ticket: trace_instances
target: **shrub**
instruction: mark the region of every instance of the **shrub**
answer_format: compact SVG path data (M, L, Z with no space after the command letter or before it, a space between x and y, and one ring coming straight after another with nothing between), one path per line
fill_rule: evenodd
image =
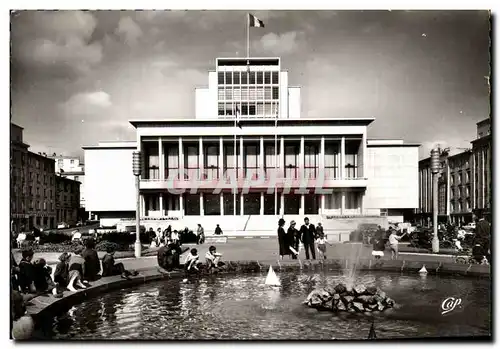
M102 241L96 245L96 250L99 251L108 251L106 250L110 247L115 251L128 251L129 249L129 245L127 244L119 244L112 242L106 241Z
M121 245L125 244L127 245L134 244L136 240L136 234L132 233L123 232L125 233L115 232L111 232L109 233L105 233L100 236L102 241L111 242ZM152 240L150 236L145 232L141 232L140 236L140 240L142 244L150 244Z
M41 235L40 240L40 244L53 243L53 244L62 243L69 241L71 241L72 236L60 232L54 231L55 232L50 232L46 234Z

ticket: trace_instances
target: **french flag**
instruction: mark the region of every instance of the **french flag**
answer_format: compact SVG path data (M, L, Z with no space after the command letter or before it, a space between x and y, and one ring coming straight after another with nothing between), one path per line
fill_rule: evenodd
M257 27L264 28L264 22L259 19L253 15L252 14L248 14L249 18L248 20L249 22L249 27Z

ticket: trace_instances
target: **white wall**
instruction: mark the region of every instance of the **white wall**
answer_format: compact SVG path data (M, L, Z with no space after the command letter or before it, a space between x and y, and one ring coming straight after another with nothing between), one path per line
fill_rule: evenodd
M208 88L196 88L195 93L195 119L210 119L215 117L209 107L210 103L210 92Z
M300 118L301 110L301 100L300 87L289 87L288 90L288 118L293 119L298 119Z
M365 197L365 206L367 209L384 208L418 208L418 147L407 147L396 146L392 147L368 147L366 160L367 164L366 168L367 172L368 184Z
M84 153L86 166L85 181L85 205L87 211L135 211L135 179L132 172L132 153L134 149L129 148L125 149L85 149Z
M288 72L284 71L283 71L281 72L280 73L280 87L279 85L280 92L279 90L280 96L280 113L279 117L282 118L288 118Z

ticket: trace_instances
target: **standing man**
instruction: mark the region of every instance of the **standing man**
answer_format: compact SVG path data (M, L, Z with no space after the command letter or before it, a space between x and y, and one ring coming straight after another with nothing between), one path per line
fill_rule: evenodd
M306 217L304 220L304 224L300 229L300 239L304 246L305 251L306 255L306 259L309 260L309 249L310 249L312 256L312 257L315 261L315 248L314 243L316 235L316 231L315 226L309 223L309 219Z
M476 224L475 233L475 244L479 244L482 248L484 257L485 255L488 260L488 263L492 263L490 261L491 256L490 251L490 226L489 222L485 220L484 216L481 216Z
M201 224L198 224L197 233L197 244L202 244L204 241L204 229Z

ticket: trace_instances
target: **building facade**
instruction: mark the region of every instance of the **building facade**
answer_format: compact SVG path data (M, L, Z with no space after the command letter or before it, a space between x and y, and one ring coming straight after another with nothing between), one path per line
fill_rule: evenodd
M56 200L56 218L58 223L64 222L71 226L75 226L79 219L80 199L80 182L61 176L55 176Z
M433 206L433 196L432 192L433 184L432 172L430 167L431 163L430 157L418 161L419 171L419 207L416 213L416 219L422 226L429 226L432 224ZM449 184L450 170L448 162L448 150L439 149L440 157L440 171L438 175L438 222L447 222L450 210L449 199L450 192L449 189Z
M85 168L83 164L78 157L74 157L58 156L54 154L50 157L53 158L55 162L55 170L58 175L62 176L81 183L80 188L80 207L84 209L85 207L85 189L84 191L85 183Z
M450 157L448 148L440 151L441 170L439 174L438 200L438 221L443 222L451 222L455 224L464 224L473 221L475 215L484 214L488 216L491 214L491 201L492 197L491 184L492 173L491 152L491 135L490 118L477 123L477 139L472 141L472 149L467 149ZM419 208L417 212L420 223L424 225L432 225L432 174L430 168L430 157L419 161Z
M289 87L287 72L280 71L280 59L254 58L248 61L244 59L217 59L216 72L209 72L209 87L196 90L196 118L189 120L135 120L130 122L136 129L136 142L101 143L97 146L84 147L87 185L87 210L97 214L103 225L115 225L119 219L135 218L135 190L132 172L132 151L139 150L142 157L142 169L140 180L141 219L194 229L198 222L211 231L218 223L224 231L275 233L278 217L301 222L306 215L314 222L323 221L326 230L338 231L351 229L346 222L362 222L366 217L378 222L391 220L402 221L418 207L418 145L405 143L400 140L368 140L368 126L375 120L371 118L346 119L342 118L325 118L313 119L300 117L300 88Z
M472 159L471 159L473 174L473 205L475 214L484 215L489 217L491 222L492 180L492 158L491 153L492 143L491 122L489 118L477 123L477 136L478 138L472 141Z
M450 198L450 221L455 224L465 224L473 220L472 190L473 176L472 178L471 151L464 151L464 152L448 157L448 162L450 177L449 176Z
M29 145L23 142L23 128L17 125L10 123L10 201L11 223L11 230L16 232L20 231L22 227L28 226L30 221L30 216L28 213L30 196L28 192L29 185L28 156Z

